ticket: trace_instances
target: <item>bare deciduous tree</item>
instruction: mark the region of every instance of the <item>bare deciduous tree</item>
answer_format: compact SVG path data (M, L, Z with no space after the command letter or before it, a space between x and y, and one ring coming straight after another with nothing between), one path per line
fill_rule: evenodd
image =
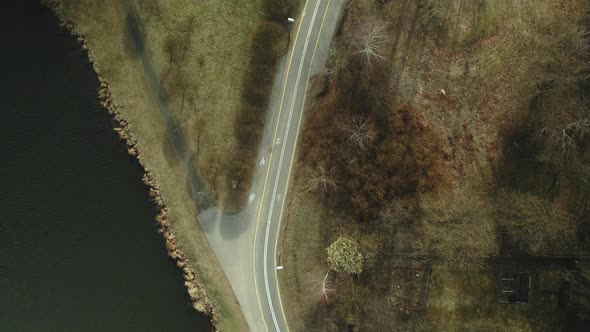
M551 154L558 154L560 163L567 162L574 160L576 156L576 152L581 143L590 136L590 111L588 108L589 102L584 99L572 100L568 106L564 108L561 107L552 111L551 116L558 119L544 122L550 122L536 132L540 139L544 139L550 149Z
M315 280L312 289L317 295L320 301L324 302L328 302L330 295L331 294L335 292L335 289L330 286L328 282L329 271L328 270L323 278L322 278Z
M373 122L367 119L354 119L350 127L347 128L347 132L349 133L348 142L352 144L357 148L361 150L366 150L369 145L374 142L377 136L376 130Z
M545 137L548 143L560 149L561 153L561 162L566 161L576 155L573 153L577 146L577 140L582 139L590 134L590 119L581 119L574 121L558 127L545 127L538 131L540 136Z
M327 169L323 163L318 163L315 170L310 173L308 183L309 181L309 190L323 194L337 191L338 187L333 177L331 168Z
M369 23L365 24L362 24L356 37L354 43L357 51L352 54L360 54L367 65L372 69L372 61L375 60L383 59L381 46L385 42L384 25L377 23Z
M500 195L500 209L499 211L502 216L501 221L513 241L531 254L552 254L561 253L571 245L575 235L576 226L573 222L571 215L564 209L541 198L531 194L514 192L505 192Z

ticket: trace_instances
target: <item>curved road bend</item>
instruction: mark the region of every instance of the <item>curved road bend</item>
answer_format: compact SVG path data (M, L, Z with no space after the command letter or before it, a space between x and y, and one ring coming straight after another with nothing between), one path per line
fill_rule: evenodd
M266 162L267 172L264 183L261 201L257 216L254 249L254 275L258 300L267 331L288 331L287 325L282 306L277 279L278 269L277 244L280 231L280 224L290 177L303 110L306 91L321 34L328 16L332 26L336 23L342 2L337 0L308 0L303 11L303 16L298 18L300 24L290 57L287 61L285 77L278 107L278 119L275 130L272 148ZM333 30L328 32L330 38L321 38L324 50L329 46Z
M284 62L280 66L270 99L269 110L258 154L258 166L255 172L248 205L238 215L225 215L218 208L213 207L201 212L198 217L199 222L226 275L239 302L250 329L255 332L274 331L288 331L280 300L276 272L276 246L280 228L280 221L303 110L305 92L310 75L319 72L323 67L344 0L307 0L303 13L295 18L299 26L291 35L292 44Z

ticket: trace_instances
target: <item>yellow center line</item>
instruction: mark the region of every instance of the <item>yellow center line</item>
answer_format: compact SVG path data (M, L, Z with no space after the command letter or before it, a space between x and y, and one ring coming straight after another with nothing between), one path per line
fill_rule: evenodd
M323 28L324 24L331 2L331 0L328 0L324 15L319 29L318 34L312 55L310 66L308 71L307 78L304 90L304 95L301 107L302 111L304 110L307 93L307 89L317 49ZM289 188L289 184L291 175L292 167L294 160L295 153L297 150L298 136L301 123L303 117L303 113L302 113L299 119L296 132L295 141L291 158L291 163L289 167L289 171L287 177L287 188ZM285 196L281 205L279 218L279 222L278 229L279 233L276 238L274 251L276 260L276 256L281 227L281 222L284 210L285 201L287 200ZM287 327L287 331L289 331L288 323L287 322L282 301L282 297L280 292L280 288L278 284L278 278L276 275L276 269L275 271L275 279L281 310Z
M293 44L291 54L285 75L284 81L279 107L273 138L271 142L271 149L261 197L257 212L256 222L253 246L252 265L253 263L253 274L255 286L255 291L260 312L266 331L268 331L268 329L261 305L255 271L256 269L255 263L256 261L256 242L260 217L266 189L269 176L274 149L274 143L276 139L280 122L280 118L283 106L284 100L289 74L299 35L299 34L308 3L308 0L306 0L302 13L302 14L295 38Z

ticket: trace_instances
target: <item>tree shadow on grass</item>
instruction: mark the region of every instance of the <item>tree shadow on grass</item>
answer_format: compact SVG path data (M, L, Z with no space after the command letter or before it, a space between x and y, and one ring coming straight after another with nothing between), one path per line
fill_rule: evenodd
M165 123L166 131L164 139L163 152L170 167L182 165L186 175L185 181L187 193L198 211L205 211L214 205L209 190L197 171L197 166L180 125L171 110L166 94L151 58L146 50L145 37L145 29L134 2L130 0L124 0L122 4L126 12L126 37L127 49L130 54L141 62L145 79L151 93L156 100L161 119ZM223 231L224 237L237 237L247 228L247 224L242 224L238 222L223 224Z
M125 47L128 53L136 58L145 54L145 32L140 18L135 11L127 11L125 19L125 26L126 30L125 41Z

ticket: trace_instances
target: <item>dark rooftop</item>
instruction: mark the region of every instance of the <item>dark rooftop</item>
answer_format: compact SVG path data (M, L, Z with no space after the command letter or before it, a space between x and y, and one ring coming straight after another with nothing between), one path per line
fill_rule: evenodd
M498 302L506 304L527 304L529 301L529 293L530 277L529 273L501 272L503 273L499 273L498 282Z

